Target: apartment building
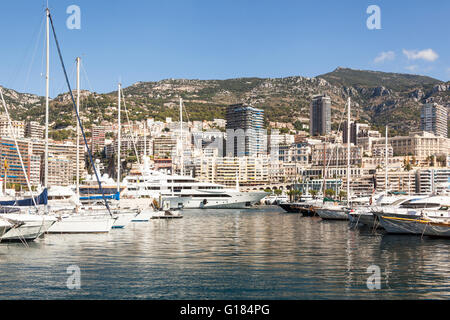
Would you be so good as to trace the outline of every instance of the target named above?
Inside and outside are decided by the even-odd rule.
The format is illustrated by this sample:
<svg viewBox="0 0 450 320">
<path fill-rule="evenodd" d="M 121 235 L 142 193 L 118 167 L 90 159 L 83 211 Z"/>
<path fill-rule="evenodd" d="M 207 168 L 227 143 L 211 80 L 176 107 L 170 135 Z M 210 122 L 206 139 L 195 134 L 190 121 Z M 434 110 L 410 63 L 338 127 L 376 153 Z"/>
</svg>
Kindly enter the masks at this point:
<svg viewBox="0 0 450 320">
<path fill-rule="evenodd" d="M 231 187 L 235 187 L 238 180 L 240 186 L 254 186 L 266 184 L 269 182 L 269 157 L 265 156 L 259 157 L 210 157 L 196 160 L 195 175 L 200 181 L 214 182 Z"/>
<path fill-rule="evenodd" d="M 0 137 L 11 137 L 15 136 L 17 138 L 24 138 L 25 134 L 25 123 L 22 121 L 11 121 L 11 127 L 10 125 L 7 117 L 5 114 L 1 114 L 0 117 Z"/>
<path fill-rule="evenodd" d="M 422 169 L 418 169 L 415 176 L 416 180 L 415 193 L 426 195 L 432 193 L 439 193 L 448 188 L 448 184 L 450 181 L 450 168 L 426 168 Z"/>
<path fill-rule="evenodd" d="M 25 126 L 25 131 L 24 133 L 26 138 L 39 139 L 43 139 L 44 137 L 45 127 L 41 125 L 38 122 L 34 121 L 30 121 L 32 122 L 27 122 Z"/>
<path fill-rule="evenodd" d="M 28 177 L 30 184 L 35 186 L 39 184 L 40 180 L 40 172 L 41 156 L 33 152 L 33 143 L 30 141 L 21 139 L 17 141 L 22 159 L 23 163 L 23 169 L 17 150 L 16 145 L 13 139 L 5 138 L 0 138 L 0 147 L 1 161 L 0 165 L 1 169 L 0 171 L 2 180 L 7 183 L 18 184 L 26 186 Z M 23 173 L 25 168 L 26 175 Z"/>
</svg>

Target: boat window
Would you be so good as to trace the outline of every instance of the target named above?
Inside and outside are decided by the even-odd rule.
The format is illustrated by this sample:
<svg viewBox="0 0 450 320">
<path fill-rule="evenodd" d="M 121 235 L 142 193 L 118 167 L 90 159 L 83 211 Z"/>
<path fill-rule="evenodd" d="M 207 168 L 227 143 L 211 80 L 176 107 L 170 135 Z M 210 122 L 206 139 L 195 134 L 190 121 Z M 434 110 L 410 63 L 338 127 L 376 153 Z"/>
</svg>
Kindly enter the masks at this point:
<svg viewBox="0 0 450 320">
<path fill-rule="evenodd" d="M 399 199 L 397 200 L 390 204 L 390 205 L 395 206 L 400 204 L 404 202 L 405 199 Z M 405 201 L 408 202 L 410 201 Z"/>
<path fill-rule="evenodd" d="M 409 203 L 404 203 L 399 207 L 412 209 L 425 208 L 436 208 L 440 207 L 440 204 L 438 203 L 413 203 L 407 202 Z"/>
</svg>

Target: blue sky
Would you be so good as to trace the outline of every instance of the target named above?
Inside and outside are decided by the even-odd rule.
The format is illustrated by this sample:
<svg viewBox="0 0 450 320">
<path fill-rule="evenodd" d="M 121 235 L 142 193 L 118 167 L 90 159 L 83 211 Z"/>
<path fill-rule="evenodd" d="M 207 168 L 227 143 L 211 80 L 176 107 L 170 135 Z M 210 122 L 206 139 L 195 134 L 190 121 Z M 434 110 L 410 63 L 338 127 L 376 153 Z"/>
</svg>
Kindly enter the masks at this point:
<svg viewBox="0 0 450 320">
<path fill-rule="evenodd" d="M 448 32 L 450 28 L 450 0 L 419 1 L 347 0 L 338 1 L 262 0 L 167 0 L 163 1 L 139 0 L 118 1 L 82 0 L 48 0 L 68 71 L 73 87 L 75 83 L 74 62 L 76 56 L 81 56 L 83 61 L 82 88 L 99 92 L 115 91 L 119 79 L 126 87 L 138 81 L 155 81 L 168 78 L 219 79 L 242 77 L 280 77 L 299 75 L 311 77 L 331 71 L 340 66 L 352 68 L 427 75 L 445 81 L 450 80 L 450 45 Z M 16 0 L 2 3 L 0 22 L 2 45 L 0 52 L 0 84 L 19 91 L 44 95 L 45 82 L 42 73 L 44 69 L 44 18 L 45 0 Z M 55 47 L 52 41 L 51 68 L 51 96 L 66 91 Z M 74 4 L 81 8 L 81 30 L 70 30 L 66 27 L 67 7 Z M 369 5 L 378 5 L 381 10 L 381 30 L 369 30 L 366 26 L 367 15 L 366 10 Z"/>
</svg>

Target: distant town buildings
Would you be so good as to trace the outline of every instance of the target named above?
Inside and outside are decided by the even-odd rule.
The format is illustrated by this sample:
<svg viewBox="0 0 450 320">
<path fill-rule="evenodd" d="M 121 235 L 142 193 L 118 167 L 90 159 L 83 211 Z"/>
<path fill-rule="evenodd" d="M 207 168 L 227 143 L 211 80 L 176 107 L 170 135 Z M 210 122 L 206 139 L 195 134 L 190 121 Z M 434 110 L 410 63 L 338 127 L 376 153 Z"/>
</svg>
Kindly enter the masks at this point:
<svg viewBox="0 0 450 320">
<path fill-rule="evenodd" d="M 73 183 L 73 178 L 76 171 L 76 145 L 71 142 L 59 143 L 50 140 L 49 147 L 49 177 L 48 181 L 50 185 L 68 185 Z M 44 180 L 44 163 L 45 141 L 38 139 L 20 138 L 17 142 L 28 178 L 32 186 L 36 186 Z M 6 183 L 19 184 L 25 186 L 27 185 L 25 176 L 20 161 L 14 139 L 5 137 L 0 138 L 1 166 L 2 179 L 5 179 L 6 173 Z M 82 173 L 85 169 L 84 154 L 84 148 L 80 148 L 80 166 Z"/>
<path fill-rule="evenodd" d="M 295 187 L 305 193 L 311 190 L 322 192 L 324 188 L 334 190 L 337 194 L 347 186 L 347 143 L 350 143 L 350 162 L 351 190 L 354 195 L 371 194 L 376 180 L 378 190 L 384 190 L 385 169 L 387 168 L 389 190 L 425 194 L 442 190 L 450 175 L 450 141 L 447 137 L 447 115 L 445 107 L 432 103 L 423 105 L 421 116 L 421 130 L 400 136 L 389 136 L 387 142 L 380 132 L 371 128 L 369 124 L 350 121 L 350 135 L 347 135 L 347 121 L 342 122 L 340 130 L 331 131 L 331 98 L 325 95 L 315 95 L 310 104 L 310 119 L 305 115 L 293 115 L 292 123 L 265 122 L 263 110 L 246 104 L 234 104 L 226 107 L 226 119 L 185 121 L 181 124 L 168 117 L 163 122 L 151 118 L 122 125 L 121 146 L 122 161 L 126 163 L 125 170 L 138 170 L 136 162 L 141 160 L 144 154 L 149 155 L 152 168 L 169 172 L 190 175 L 201 181 L 218 183 L 231 188 L 239 187 L 245 190 L 263 190 L 268 187 L 284 189 Z M 37 122 L 14 121 L 11 129 L 6 117 L 0 115 L 0 126 L 1 178 L 7 183 L 25 186 L 27 176 L 33 186 L 41 184 L 44 178 L 44 127 Z M 48 180 L 50 185 L 72 185 L 76 169 L 76 146 L 74 139 L 61 142 L 49 141 L 49 175 Z M 97 169 L 112 172 L 115 162 L 110 159 L 118 154 L 117 124 L 107 125 L 103 123 L 92 127 L 90 145 L 93 152 L 105 154 L 107 159 L 97 163 Z M 85 173 L 85 147 L 81 139 L 79 151 L 81 171 Z M 25 175 L 20 163 L 12 133 L 17 137 L 20 151 L 24 161 Z M 267 135 L 265 125 L 271 130 Z"/>
</svg>

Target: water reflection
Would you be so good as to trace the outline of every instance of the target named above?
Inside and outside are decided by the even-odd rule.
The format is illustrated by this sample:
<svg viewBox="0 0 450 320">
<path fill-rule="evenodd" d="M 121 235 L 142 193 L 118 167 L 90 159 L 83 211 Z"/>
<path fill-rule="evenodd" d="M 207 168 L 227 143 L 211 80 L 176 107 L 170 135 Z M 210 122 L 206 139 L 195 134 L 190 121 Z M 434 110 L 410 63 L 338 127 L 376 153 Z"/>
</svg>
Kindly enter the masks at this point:
<svg viewBox="0 0 450 320">
<path fill-rule="evenodd" d="M 158 220 L 147 223 L 134 223 L 124 230 L 114 230 L 108 235 L 49 235 L 26 248 L 20 244 L 0 244 L 0 298 L 101 299 L 362 299 L 449 298 L 450 292 L 448 242 L 444 240 L 404 236 L 391 236 L 362 229 L 352 230 L 345 221 L 330 222 L 293 214 L 282 214 L 276 206 L 249 210 L 211 210 L 185 211 L 183 219 L 171 221 Z M 69 290 L 66 286 L 68 265 L 78 265 L 81 270 L 81 290 Z M 367 289 L 367 268 L 371 265 L 378 265 L 381 271 L 381 290 Z"/>
</svg>

